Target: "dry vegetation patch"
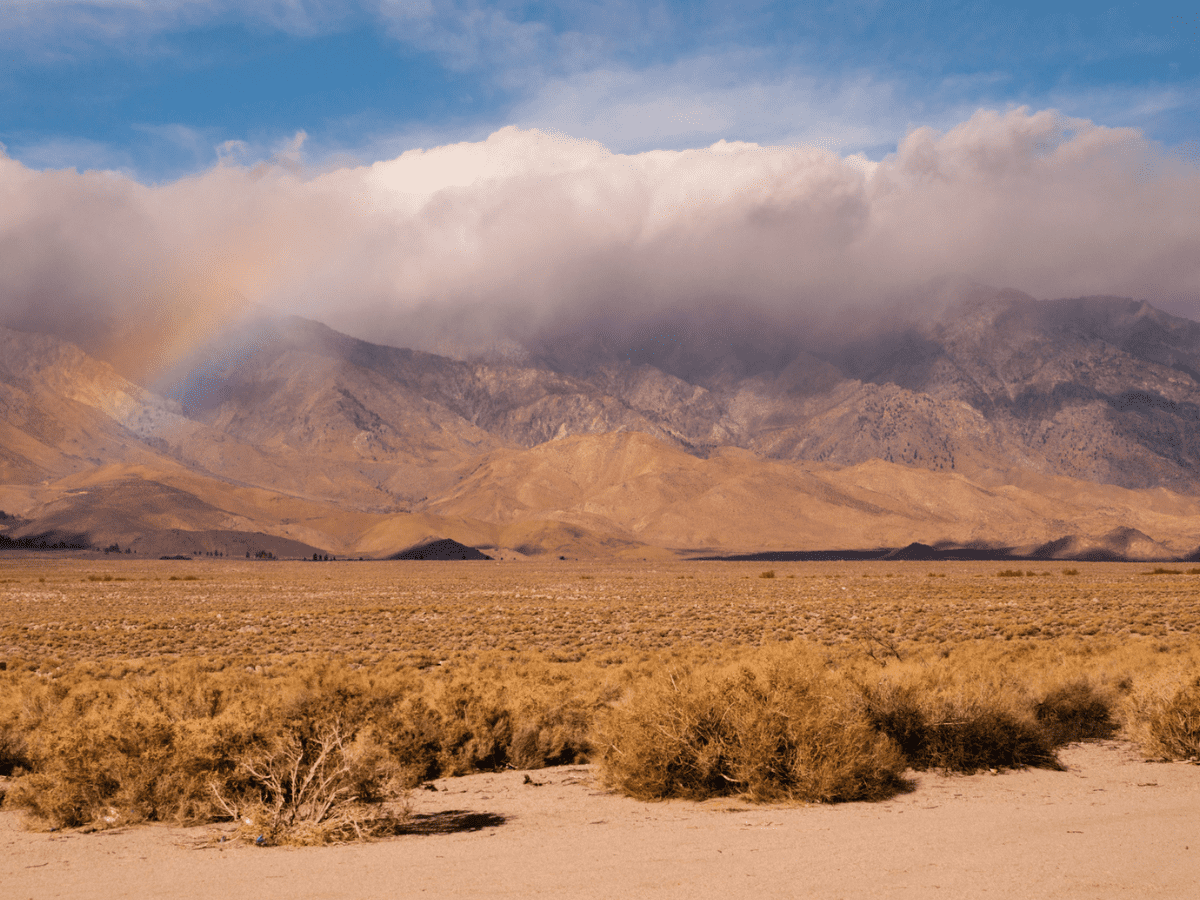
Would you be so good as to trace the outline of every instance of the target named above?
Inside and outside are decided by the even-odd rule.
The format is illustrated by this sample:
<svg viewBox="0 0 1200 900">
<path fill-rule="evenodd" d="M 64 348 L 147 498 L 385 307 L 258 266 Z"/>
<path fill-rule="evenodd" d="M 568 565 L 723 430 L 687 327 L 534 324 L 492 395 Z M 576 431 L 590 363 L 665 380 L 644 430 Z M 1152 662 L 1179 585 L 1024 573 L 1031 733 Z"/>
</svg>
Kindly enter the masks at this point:
<svg viewBox="0 0 1200 900">
<path fill-rule="evenodd" d="M 727 673 L 706 669 L 667 670 L 641 686 L 629 703 L 610 709 L 600 727 L 603 775 L 608 784 L 633 797 L 652 800 L 673 797 L 695 799 L 737 793 L 758 801 L 785 799 L 822 802 L 882 799 L 899 790 L 905 761 L 895 744 L 871 725 L 851 684 L 822 666 L 816 658 L 794 653 L 769 655 Z"/>
<path fill-rule="evenodd" d="M 1087 564 L 1081 576 L 998 578 L 988 564 L 946 564 L 930 579 L 927 566 L 879 563 L 798 564 L 765 580 L 751 563 L 685 563 L 637 567 L 622 565 L 480 563 L 465 573 L 461 563 L 243 563 L 194 560 L 108 563 L 109 572 L 81 562 L 5 563 L 7 584 L 0 585 L 0 659 L 37 661 L 245 655 L 259 663 L 272 655 L 336 653 L 360 665 L 407 655 L 414 662 L 489 651 L 557 653 L 566 656 L 655 651 L 694 646 L 750 646 L 803 638 L 832 648 L 874 634 L 904 647 L 978 640 L 1139 634 L 1172 640 L 1200 630 L 1200 592 L 1191 578 L 1147 578 L 1126 564 Z"/>
<path fill-rule="evenodd" d="M 1154 679 L 1149 679 L 1135 691 L 1129 702 L 1129 721 L 1131 734 L 1138 741 L 1149 756 L 1162 759 L 1200 761 L 1200 674 L 1196 674 L 1200 669 L 1193 667 L 1188 670 L 1180 671 Z"/>
<path fill-rule="evenodd" d="M 1058 576 L 969 564 L 808 564 L 764 572 L 745 564 L 541 564 L 138 562 L 39 561 L 0 562 L 0 774 L 14 776 L 6 800 L 50 827 L 104 827 L 135 821 L 237 821 L 243 837 L 265 843 L 340 841 L 390 832 L 404 816 L 404 792 L 423 779 L 512 766 L 527 768 L 597 759 L 610 785 L 645 798 L 738 793 L 757 800 L 849 800 L 882 797 L 900 788 L 905 767 L 963 771 L 1055 763 L 1057 746 L 1125 731 L 1153 757 L 1200 757 L 1200 594 L 1190 579 L 1153 577 L 1119 564 L 1083 564 Z"/>
<path fill-rule="evenodd" d="M 346 829 L 359 829 L 365 804 L 392 798 L 411 779 L 380 750 L 370 719 L 375 707 L 389 705 L 395 685 L 366 685 L 342 671 L 330 676 L 323 667 L 267 683 L 242 671 L 210 670 L 186 662 L 132 672 L 78 665 L 52 680 L 10 675 L 9 727 L 19 729 L 27 738 L 28 758 L 6 801 L 24 809 L 50 827 L 108 827 L 144 821 L 203 822 L 228 817 L 254 824 L 264 841 L 344 837 Z"/>
</svg>

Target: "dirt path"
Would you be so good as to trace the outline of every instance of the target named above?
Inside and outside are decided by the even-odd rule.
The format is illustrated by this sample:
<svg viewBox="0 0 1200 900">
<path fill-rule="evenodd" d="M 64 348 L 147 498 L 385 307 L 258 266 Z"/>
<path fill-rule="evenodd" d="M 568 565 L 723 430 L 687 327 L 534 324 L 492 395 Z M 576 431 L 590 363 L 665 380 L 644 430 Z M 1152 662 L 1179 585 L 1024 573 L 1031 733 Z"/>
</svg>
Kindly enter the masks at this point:
<svg viewBox="0 0 1200 900">
<path fill-rule="evenodd" d="M 440 781 L 436 792 L 417 791 L 412 833 L 374 844 L 298 849 L 231 846 L 195 849 L 210 829 L 139 828 L 91 835 L 26 833 L 15 812 L 0 813 L 0 879 L 5 900 L 64 898 L 254 898 L 500 898 L 511 897 L 674 898 L 723 897 L 904 898 L 955 897 L 1062 898 L 1188 898 L 1200 895 L 1200 765 L 1143 763 L 1122 743 L 1071 746 L 1062 753 L 1068 772 L 1028 771 L 958 777 L 918 774 L 915 791 L 883 803 L 800 807 L 752 807 L 737 801 L 643 803 L 608 794 L 596 785 L 587 766 L 532 772 L 501 773 Z"/>
</svg>

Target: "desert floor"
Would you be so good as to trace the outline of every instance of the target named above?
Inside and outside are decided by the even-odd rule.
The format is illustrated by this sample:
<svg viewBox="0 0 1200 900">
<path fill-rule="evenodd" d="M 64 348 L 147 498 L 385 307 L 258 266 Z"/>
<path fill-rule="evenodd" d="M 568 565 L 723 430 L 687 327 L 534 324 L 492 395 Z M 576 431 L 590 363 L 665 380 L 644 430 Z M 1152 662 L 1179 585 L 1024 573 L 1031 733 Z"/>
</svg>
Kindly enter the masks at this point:
<svg viewBox="0 0 1200 900">
<path fill-rule="evenodd" d="M 887 802 L 824 806 L 750 806 L 737 800 L 643 803 L 603 791 L 586 766 L 469 776 L 435 782 L 436 791 L 415 791 L 410 833 L 376 843 L 293 849 L 217 843 L 222 829 L 149 826 L 88 834 L 28 832 L 16 812 L 0 812 L 0 880 L 6 900 L 62 898 L 297 898 L 702 897 L 928 898 L 935 897 L 1088 898 L 1195 898 L 1200 879 L 1200 765 L 1144 762 L 1123 742 L 1068 746 L 1061 755 L 1067 771 L 1026 770 L 969 776 L 913 775 L 913 790 Z"/>
</svg>

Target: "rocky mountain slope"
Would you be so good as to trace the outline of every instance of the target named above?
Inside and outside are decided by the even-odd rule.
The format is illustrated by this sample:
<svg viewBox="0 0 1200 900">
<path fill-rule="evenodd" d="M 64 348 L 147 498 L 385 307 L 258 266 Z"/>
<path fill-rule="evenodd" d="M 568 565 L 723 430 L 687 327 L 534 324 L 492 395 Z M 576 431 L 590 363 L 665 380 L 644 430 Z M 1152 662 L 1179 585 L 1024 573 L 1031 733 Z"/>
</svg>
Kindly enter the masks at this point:
<svg viewBox="0 0 1200 900">
<path fill-rule="evenodd" d="M 661 356 L 590 351 L 564 359 L 532 347 L 527 354 L 468 361 L 361 341 L 298 318 L 244 322 L 147 387 L 130 383 L 104 363 L 50 336 L 0 330 L 0 489 L 1 529 L 10 536 L 85 534 L 93 544 L 142 541 L 147 548 L 188 543 L 190 531 L 247 551 L 268 538 L 341 553 L 386 554 L 435 536 L 513 552 L 647 553 L 653 548 L 737 551 L 904 545 L 916 539 L 1030 546 L 1070 537 L 1077 548 L 1117 529 L 1136 529 L 1180 553 L 1200 542 L 1200 382 L 1200 325 L 1123 298 L 1091 298 L 1042 302 L 1014 292 L 978 291 L 935 313 L 839 340 L 796 341 L 749 366 L 744 359 L 683 366 L 678 346 Z"/>
<path fill-rule="evenodd" d="M 508 446 L 529 447 L 571 435 L 638 431 L 701 457 L 722 446 L 742 447 L 767 458 L 809 460 L 845 465 L 879 459 L 941 471 L 977 472 L 1018 467 L 1128 487 L 1200 489 L 1200 326 L 1130 300 L 1103 298 L 1043 302 L 1012 292 L 996 292 L 964 300 L 934 317 L 816 353 L 799 347 L 770 368 L 748 375 L 719 371 L 697 373 L 691 382 L 648 363 L 633 363 L 616 354 L 596 357 L 573 373 L 549 366 L 536 356 L 519 362 L 465 361 L 368 344 L 301 320 L 262 324 L 221 360 L 189 371 L 165 385 L 192 417 L 255 446 L 287 445 L 334 455 L 407 460 L 412 466 L 442 465 L 449 455 Z"/>
</svg>

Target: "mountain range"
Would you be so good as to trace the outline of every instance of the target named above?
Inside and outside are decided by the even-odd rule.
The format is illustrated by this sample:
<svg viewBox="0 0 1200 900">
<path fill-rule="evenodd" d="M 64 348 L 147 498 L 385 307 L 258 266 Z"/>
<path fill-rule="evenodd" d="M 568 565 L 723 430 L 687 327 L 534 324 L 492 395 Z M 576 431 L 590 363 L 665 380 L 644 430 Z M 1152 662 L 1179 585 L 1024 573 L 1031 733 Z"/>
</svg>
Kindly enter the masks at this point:
<svg viewBox="0 0 1200 900">
<path fill-rule="evenodd" d="M 388 556 L 425 541 L 449 538 L 503 559 L 534 555 L 645 557 L 895 547 L 1007 548 L 1015 553 L 1072 559 L 1098 555 L 1165 559 L 1192 554 L 1200 540 L 1200 325 L 1129 298 L 1095 297 L 1042 301 L 1017 292 L 975 288 L 934 310 L 822 334 L 752 342 L 674 340 L 633 348 L 580 335 L 546 339 L 509 352 L 463 358 L 369 343 L 306 319 L 256 314 L 209 335 L 189 355 L 137 383 L 113 367 L 120 362 L 50 335 L 0 329 L 0 543 L 24 550 L 54 546 L 168 554 Z"/>
</svg>

